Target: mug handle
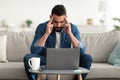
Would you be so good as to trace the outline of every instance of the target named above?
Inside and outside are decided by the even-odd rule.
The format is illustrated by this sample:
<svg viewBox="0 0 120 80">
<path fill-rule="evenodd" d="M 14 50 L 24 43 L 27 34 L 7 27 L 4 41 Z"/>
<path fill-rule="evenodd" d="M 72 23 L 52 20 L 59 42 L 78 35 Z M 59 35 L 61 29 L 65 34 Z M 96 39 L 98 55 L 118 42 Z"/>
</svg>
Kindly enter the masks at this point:
<svg viewBox="0 0 120 80">
<path fill-rule="evenodd" d="M 31 60 L 33 59 L 29 59 L 28 62 L 29 66 L 32 68 Z"/>
</svg>

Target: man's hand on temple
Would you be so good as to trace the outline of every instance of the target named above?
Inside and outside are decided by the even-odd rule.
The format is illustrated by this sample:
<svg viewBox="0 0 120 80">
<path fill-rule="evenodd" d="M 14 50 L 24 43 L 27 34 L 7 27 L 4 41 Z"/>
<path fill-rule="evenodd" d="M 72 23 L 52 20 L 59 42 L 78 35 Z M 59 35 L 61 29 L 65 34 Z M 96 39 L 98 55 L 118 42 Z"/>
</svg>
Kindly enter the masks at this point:
<svg viewBox="0 0 120 80">
<path fill-rule="evenodd" d="M 65 23 L 64 28 L 65 32 L 69 35 L 72 33 L 71 30 L 71 26 L 69 22 L 68 23 L 66 16 L 65 19 Z"/>
<path fill-rule="evenodd" d="M 53 27 L 52 20 L 53 22 L 53 17 L 51 17 L 47 25 L 46 31 L 46 35 L 47 33 L 49 35 L 52 31 Z"/>
</svg>

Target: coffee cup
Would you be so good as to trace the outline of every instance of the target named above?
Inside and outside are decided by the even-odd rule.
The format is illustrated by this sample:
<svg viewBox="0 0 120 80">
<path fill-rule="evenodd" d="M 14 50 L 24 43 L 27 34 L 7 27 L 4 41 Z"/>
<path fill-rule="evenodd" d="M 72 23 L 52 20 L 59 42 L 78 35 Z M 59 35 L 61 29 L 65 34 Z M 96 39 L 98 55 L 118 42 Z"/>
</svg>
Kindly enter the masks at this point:
<svg viewBox="0 0 120 80">
<path fill-rule="evenodd" d="M 32 70 L 39 70 L 40 68 L 40 58 L 38 57 L 33 57 L 29 59 L 28 62 L 28 63 Z"/>
</svg>

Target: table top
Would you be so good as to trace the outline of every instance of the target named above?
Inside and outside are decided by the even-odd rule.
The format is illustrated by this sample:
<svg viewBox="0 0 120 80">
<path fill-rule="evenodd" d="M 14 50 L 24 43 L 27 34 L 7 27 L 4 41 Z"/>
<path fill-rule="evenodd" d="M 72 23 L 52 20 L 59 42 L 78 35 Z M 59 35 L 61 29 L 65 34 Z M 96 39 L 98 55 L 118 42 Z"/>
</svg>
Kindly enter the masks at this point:
<svg viewBox="0 0 120 80">
<path fill-rule="evenodd" d="M 89 72 L 89 70 L 85 68 L 80 67 L 79 69 L 75 70 L 44 70 L 46 69 L 40 70 L 35 70 L 37 71 L 30 69 L 29 68 L 29 72 L 34 73 L 47 74 L 84 74 Z"/>
</svg>

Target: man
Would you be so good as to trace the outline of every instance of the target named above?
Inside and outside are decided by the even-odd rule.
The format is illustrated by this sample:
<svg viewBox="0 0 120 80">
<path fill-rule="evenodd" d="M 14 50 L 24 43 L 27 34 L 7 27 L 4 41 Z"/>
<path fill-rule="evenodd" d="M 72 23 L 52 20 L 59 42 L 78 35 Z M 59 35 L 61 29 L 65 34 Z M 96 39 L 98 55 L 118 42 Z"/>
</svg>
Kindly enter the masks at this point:
<svg viewBox="0 0 120 80">
<path fill-rule="evenodd" d="M 50 20 L 43 23 L 39 24 L 36 30 L 35 35 L 33 42 L 31 46 L 31 53 L 33 54 L 27 54 L 24 58 L 24 63 L 26 72 L 29 79 L 30 80 L 36 80 L 37 76 L 36 74 L 31 74 L 33 73 L 28 72 L 29 67 L 28 62 L 29 58 L 36 56 L 36 57 L 40 57 L 41 59 L 41 65 L 45 65 L 46 63 L 46 48 L 72 48 L 70 47 L 76 48 L 80 48 L 80 52 L 81 58 L 80 62 L 80 66 L 85 68 L 90 69 L 91 63 L 92 63 L 92 59 L 90 55 L 86 54 L 85 53 L 85 48 L 81 41 L 80 36 L 79 30 L 78 30 L 76 25 L 73 24 L 68 22 L 66 14 L 66 10 L 64 6 L 62 5 L 55 5 L 57 6 L 53 7 L 50 17 Z M 83 74 L 85 75 L 82 75 L 83 80 L 85 80 L 87 74 Z M 77 74 L 75 77 L 75 80 L 77 80 Z"/>
</svg>

